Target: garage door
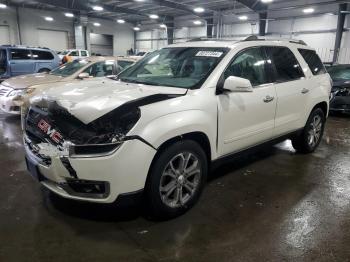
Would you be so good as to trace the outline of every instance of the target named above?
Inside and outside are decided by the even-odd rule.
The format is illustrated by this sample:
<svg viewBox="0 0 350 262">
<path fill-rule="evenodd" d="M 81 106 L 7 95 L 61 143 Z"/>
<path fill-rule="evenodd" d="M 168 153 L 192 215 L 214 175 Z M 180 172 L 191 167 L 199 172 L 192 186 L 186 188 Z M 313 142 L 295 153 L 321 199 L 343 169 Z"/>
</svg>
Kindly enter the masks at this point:
<svg viewBox="0 0 350 262">
<path fill-rule="evenodd" d="M 100 34 L 90 33 L 90 41 L 91 53 L 96 55 L 108 56 L 112 56 L 113 54 L 113 36 L 111 35 Z"/>
<path fill-rule="evenodd" d="M 9 27 L 7 26 L 0 26 L 0 45 L 5 45 L 6 43 L 6 45 L 10 44 L 10 38 Z"/>
<path fill-rule="evenodd" d="M 60 51 L 68 49 L 68 32 L 64 31 L 59 31 L 49 30 L 39 29 L 38 32 L 38 43 L 40 47 L 46 47 L 56 51 Z"/>
</svg>

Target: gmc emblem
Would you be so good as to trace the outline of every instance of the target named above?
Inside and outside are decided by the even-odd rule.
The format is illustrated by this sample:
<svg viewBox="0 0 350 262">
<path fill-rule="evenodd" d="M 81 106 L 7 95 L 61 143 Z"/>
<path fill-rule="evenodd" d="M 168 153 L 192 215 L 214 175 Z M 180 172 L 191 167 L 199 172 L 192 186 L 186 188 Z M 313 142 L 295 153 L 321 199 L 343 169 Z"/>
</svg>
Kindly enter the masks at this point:
<svg viewBox="0 0 350 262">
<path fill-rule="evenodd" d="M 57 131 L 51 127 L 52 126 L 45 121 L 46 120 L 41 119 L 38 123 L 37 127 L 52 139 L 50 140 L 52 140 L 58 144 L 60 143 L 63 138 L 61 134 Z"/>
</svg>

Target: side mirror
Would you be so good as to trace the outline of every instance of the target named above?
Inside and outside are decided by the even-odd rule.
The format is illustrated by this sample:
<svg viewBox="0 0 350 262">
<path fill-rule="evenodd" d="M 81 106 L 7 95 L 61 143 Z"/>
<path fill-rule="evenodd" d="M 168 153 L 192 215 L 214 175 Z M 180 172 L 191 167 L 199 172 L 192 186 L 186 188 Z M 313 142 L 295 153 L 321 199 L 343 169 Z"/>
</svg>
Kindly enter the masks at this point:
<svg viewBox="0 0 350 262">
<path fill-rule="evenodd" d="M 78 76 L 79 79 L 85 79 L 90 77 L 91 76 L 87 73 L 80 73 Z"/>
<path fill-rule="evenodd" d="M 232 76 L 230 76 L 225 80 L 223 88 L 226 90 L 233 92 L 253 92 L 253 88 L 251 83 L 250 80 L 243 78 Z"/>
</svg>

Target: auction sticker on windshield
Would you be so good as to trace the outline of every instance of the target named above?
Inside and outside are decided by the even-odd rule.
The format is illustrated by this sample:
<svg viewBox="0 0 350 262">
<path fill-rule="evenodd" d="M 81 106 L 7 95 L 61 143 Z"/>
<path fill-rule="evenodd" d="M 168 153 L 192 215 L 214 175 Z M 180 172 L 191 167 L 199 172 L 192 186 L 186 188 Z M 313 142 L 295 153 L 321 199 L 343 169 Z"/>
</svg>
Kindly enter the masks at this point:
<svg viewBox="0 0 350 262">
<path fill-rule="evenodd" d="M 208 51 L 200 51 L 196 54 L 197 58 L 198 56 L 205 57 L 221 57 L 223 53 L 224 52 Z"/>
</svg>

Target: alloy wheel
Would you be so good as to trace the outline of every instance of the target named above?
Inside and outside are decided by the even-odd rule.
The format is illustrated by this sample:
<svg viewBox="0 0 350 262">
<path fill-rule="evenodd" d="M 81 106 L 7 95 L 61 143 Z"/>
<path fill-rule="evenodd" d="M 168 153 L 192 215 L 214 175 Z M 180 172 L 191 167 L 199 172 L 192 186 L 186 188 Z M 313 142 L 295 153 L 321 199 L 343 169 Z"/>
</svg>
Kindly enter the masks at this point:
<svg viewBox="0 0 350 262">
<path fill-rule="evenodd" d="M 162 202 L 169 207 L 174 208 L 186 205 L 192 198 L 195 194 L 199 187 L 202 174 L 201 173 L 201 165 L 199 159 L 193 153 L 187 152 L 182 153 L 178 154 L 171 159 L 166 166 L 161 176 L 160 185 L 159 189 L 161 197 Z"/>
<path fill-rule="evenodd" d="M 315 147 L 318 143 L 321 137 L 322 130 L 323 124 L 321 116 L 317 115 L 315 115 L 310 125 L 310 127 L 308 133 L 308 143 L 311 148 Z"/>
</svg>

